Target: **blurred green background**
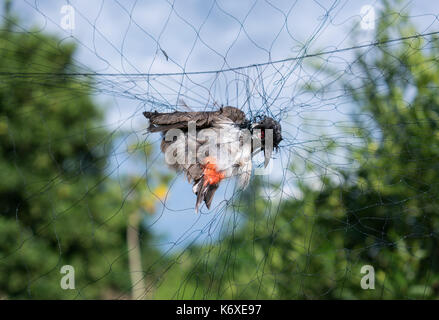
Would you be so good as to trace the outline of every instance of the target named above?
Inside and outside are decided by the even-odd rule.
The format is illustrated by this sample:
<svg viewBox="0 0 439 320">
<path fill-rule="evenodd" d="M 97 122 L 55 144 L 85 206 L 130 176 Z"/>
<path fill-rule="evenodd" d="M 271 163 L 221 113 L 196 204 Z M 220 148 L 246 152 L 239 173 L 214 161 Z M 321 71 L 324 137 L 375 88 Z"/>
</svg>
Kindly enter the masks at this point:
<svg viewBox="0 0 439 320">
<path fill-rule="evenodd" d="M 126 175 L 116 181 L 108 177 L 110 154 L 116 140 L 122 133 L 108 132 L 103 123 L 102 111 L 92 98 L 94 80 L 56 75 L 75 72 L 75 46 L 43 32 L 21 33 L 16 30 L 17 19 L 10 13 L 2 23 L 0 34 L 0 223 L 0 299 L 189 299 L 193 298 L 208 299 L 435 299 L 439 297 L 439 214 L 439 40 L 437 36 L 410 38 L 391 46 L 379 45 L 390 39 L 409 36 L 418 32 L 408 19 L 392 9 L 392 3 L 385 2 L 374 34 L 377 45 L 366 52 L 358 50 L 352 70 L 357 76 L 358 83 L 353 83 L 336 69 L 310 61 L 308 67 L 325 74 L 328 83 L 310 83 L 305 89 L 314 94 L 330 87 L 342 88 L 352 102 L 355 127 L 344 130 L 343 134 L 361 139 L 362 144 L 339 144 L 337 139 L 326 139 L 327 143 L 319 152 L 346 155 L 352 162 L 350 167 L 338 172 L 339 181 L 328 178 L 327 168 L 309 163 L 303 168 L 289 167 L 290 171 L 303 170 L 319 178 L 320 188 L 313 188 L 304 181 L 297 185 L 302 197 L 283 199 L 273 211 L 271 202 L 260 196 L 262 181 L 256 176 L 237 204 L 242 217 L 239 227 L 210 244 L 193 244 L 183 250 L 164 254 L 154 245 L 156 238 L 142 223 L 153 215 L 168 191 L 170 177 L 158 170 L 148 174 L 148 189 L 144 176 Z M 75 265 L 75 290 L 62 290 L 60 268 L 64 265 Z M 372 265 L 375 270 L 375 290 L 363 290 L 360 285 L 363 265 Z M 131 151 L 141 162 L 151 156 L 154 146 L 146 142 L 140 147 Z M 18 73 L 38 72 L 41 65 L 51 74 L 25 78 Z M 15 75 L 2 74 L 14 69 Z"/>
</svg>

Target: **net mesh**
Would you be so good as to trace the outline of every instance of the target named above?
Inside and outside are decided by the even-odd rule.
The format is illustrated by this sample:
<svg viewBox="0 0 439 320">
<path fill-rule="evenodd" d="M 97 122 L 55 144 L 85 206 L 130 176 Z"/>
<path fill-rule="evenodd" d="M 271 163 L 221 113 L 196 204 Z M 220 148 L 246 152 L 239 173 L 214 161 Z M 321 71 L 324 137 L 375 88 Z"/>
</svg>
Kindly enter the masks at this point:
<svg viewBox="0 0 439 320">
<path fill-rule="evenodd" d="M 439 276 L 435 248 L 437 237 L 437 120 L 438 102 L 433 93 L 436 88 L 439 23 L 437 9 L 432 2 L 267 1 L 205 1 L 201 2 L 165 1 L 31 1 L 15 1 L 3 8 L 1 86 L 3 156 L 4 239 L 0 249 L 2 297 L 109 298 L 427 298 L 437 297 Z M 238 190 L 233 180 L 223 182 L 209 211 L 204 206 L 199 214 L 194 213 L 195 197 L 183 176 L 168 169 L 159 150 L 161 136 L 145 132 L 147 124 L 142 111 L 214 110 L 227 105 L 239 107 L 250 118 L 264 114 L 281 122 L 283 140 L 267 174 L 254 176 L 248 189 Z M 62 290 L 60 268 L 70 264 L 75 270 L 75 290 Z M 362 287 L 363 265 L 374 266 L 376 281 L 374 291 Z M 256 167 L 262 167 L 262 160 L 255 159 Z M 70 62 L 56 57 L 68 55 Z M 18 98 L 9 98 L 16 89 Z"/>
</svg>

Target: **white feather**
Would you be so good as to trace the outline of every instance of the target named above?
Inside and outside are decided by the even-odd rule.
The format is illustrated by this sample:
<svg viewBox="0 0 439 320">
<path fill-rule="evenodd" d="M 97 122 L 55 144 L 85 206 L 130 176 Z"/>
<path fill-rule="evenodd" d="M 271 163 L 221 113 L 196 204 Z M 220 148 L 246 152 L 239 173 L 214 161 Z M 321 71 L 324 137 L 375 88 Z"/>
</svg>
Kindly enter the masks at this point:
<svg viewBox="0 0 439 320">
<path fill-rule="evenodd" d="M 236 176 L 238 179 L 238 188 L 244 188 L 248 185 L 251 175 L 252 170 L 251 149 L 251 139 L 250 134 L 247 130 L 242 130 L 229 119 L 221 116 L 213 125 L 213 127 L 200 130 L 197 133 L 196 138 L 186 132 L 177 136 L 177 139 L 166 153 L 165 158 L 168 164 L 172 164 L 177 162 L 181 170 L 187 170 L 194 161 L 204 164 L 207 155 L 216 159 L 217 171 L 222 171 L 227 179 Z M 196 145 L 200 146 L 197 151 L 196 158 L 192 158 L 192 162 L 186 143 Z"/>
</svg>

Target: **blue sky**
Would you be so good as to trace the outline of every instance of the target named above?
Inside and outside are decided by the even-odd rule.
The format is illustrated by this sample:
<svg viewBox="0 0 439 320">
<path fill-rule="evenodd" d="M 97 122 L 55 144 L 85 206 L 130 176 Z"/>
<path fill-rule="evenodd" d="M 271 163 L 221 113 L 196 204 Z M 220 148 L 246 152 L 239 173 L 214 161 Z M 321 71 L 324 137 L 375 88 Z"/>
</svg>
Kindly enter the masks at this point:
<svg viewBox="0 0 439 320">
<path fill-rule="evenodd" d="M 13 8 L 20 17 L 23 30 L 33 27 L 55 34 L 64 40 L 78 43 L 77 62 L 85 69 L 100 73 L 163 73 L 214 70 L 257 64 L 323 51 L 369 43 L 372 39 L 373 31 L 360 29 L 356 41 L 352 39 L 353 30 L 361 21 L 361 7 L 370 5 L 378 11 L 380 7 L 379 1 L 259 1 L 207 0 L 145 1 L 109 0 L 105 1 L 15 0 Z M 210 110 L 221 104 L 239 106 L 248 113 L 262 111 L 282 119 L 287 144 L 274 161 L 274 171 L 263 179 L 277 181 L 283 178 L 281 191 L 267 190 L 265 195 L 275 198 L 297 196 L 294 186 L 301 175 L 284 177 L 285 170 L 291 163 L 290 151 L 298 151 L 293 145 L 304 146 L 313 136 L 318 137 L 319 132 L 308 133 L 303 126 L 306 121 L 317 121 L 316 127 L 330 133 L 335 123 L 347 120 L 345 112 L 350 105 L 341 104 L 334 108 L 333 101 L 305 95 L 300 87 L 306 81 L 317 81 L 320 76 L 304 68 L 303 60 L 235 71 L 185 76 L 144 76 L 98 77 L 98 91 L 95 99 L 105 110 L 106 124 L 111 130 L 132 132 L 129 141 L 143 140 L 146 121 L 140 113 L 145 110 L 176 110 L 181 99 L 194 110 Z M 180 176 L 174 180 L 166 203 L 146 226 L 165 237 L 157 245 L 164 250 L 185 245 L 193 240 L 208 241 L 214 239 L 227 222 L 226 202 L 236 194 L 233 182 L 225 183 L 218 192 L 211 211 L 196 215 L 193 210 L 195 199 L 190 186 Z M 410 7 L 410 14 L 422 33 L 439 30 L 439 23 L 436 18 L 439 8 L 434 1 L 410 1 L 400 5 Z M 128 172 L 145 172 L 145 164 L 122 152 L 129 146 L 123 143 L 117 151 L 122 153 L 113 156 L 113 163 L 118 169 L 114 176 Z M 69 3 L 75 10 L 75 29 L 63 30 L 61 7 Z M 326 56 L 322 61 L 333 66 L 346 67 L 353 57 L 350 52 Z M 158 155 L 148 166 L 163 167 L 163 158 Z M 149 141 L 157 143 L 159 136 L 147 136 Z"/>
</svg>

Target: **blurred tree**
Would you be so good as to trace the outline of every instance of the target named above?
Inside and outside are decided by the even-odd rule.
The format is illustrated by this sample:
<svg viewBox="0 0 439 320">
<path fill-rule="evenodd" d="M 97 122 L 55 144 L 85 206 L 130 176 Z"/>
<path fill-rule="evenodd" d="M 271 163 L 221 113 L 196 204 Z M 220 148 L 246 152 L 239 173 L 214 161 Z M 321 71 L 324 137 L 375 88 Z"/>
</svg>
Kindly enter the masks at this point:
<svg viewBox="0 0 439 320">
<path fill-rule="evenodd" d="M 0 185 L 0 298 L 109 298 L 128 297 L 132 286 L 128 258 L 131 247 L 127 242 L 128 216 L 134 212 L 144 217 L 143 212 L 152 212 L 159 197 L 153 194 L 156 187 L 159 194 L 163 194 L 166 176 L 148 172 L 148 183 L 153 190 L 145 193 L 145 177 L 122 177 L 117 182 L 110 179 L 111 165 L 109 156 L 116 135 L 103 129 L 102 113 L 91 97 L 95 83 L 90 79 L 52 75 L 78 71 L 74 60 L 75 46 L 38 31 L 24 32 L 18 27 L 17 20 L 10 15 L 8 1 L 5 20 L 0 32 Z M 160 254 L 148 245 L 152 234 L 137 225 L 138 247 L 143 259 L 153 259 Z M 72 265 L 75 270 L 76 290 L 63 290 L 60 286 L 61 277 L 60 270 L 63 265 Z M 143 156 L 148 156 L 150 147 L 140 144 L 137 151 Z M 20 73 L 35 73 L 33 77 L 20 75 Z M 155 272 L 149 267 L 148 273 Z"/>
<path fill-rule="evenodd" d="M 332 142 L 327 146 L 326 151 L 341 152 L 354 162 L 348 170 L 339 170 L 337 182 L 329 178 L 325 168 L 314 167 L 308 163 L 308 171 L 320 177 L 321 188 L 317 190 L 303 181 L 297 186 L 302 195 L 300 199 L 288 199 L 279 204 L 279 210 L 270 209 L 274 204 L 258 196 L 261 191 L 257 184 L 246 192 L 247 206 L 241 204 L 240 209 L 247 218 L 247 222 L 216 244 L 205 247 L 192 246 L 190 253 L 181 258 L 185 272 L 181 279 L 180 297 L 237 298 L 279 298 L 283 299 L 306 298 L 375 298 L 439 298 L 439 292 L 439 161 L 439 63 L 439 39 L 434 37 L 407 39 L 398 44 L 378 45 L 366 52 L 357 52 L 356 62 L 347 70 L 331 70 L 317 65 L 318 70 L 336 81 L 324 84 L 342 88 L 352 103 L 355 125 L 349 132 L 364 142 L 360 145 Z M 376 31 L 376 40 L 381 42 L 388 39 L 417 34 L 416 30 L 402 13 L 392 10 L 393 2 L 384 1 L 384 9 L 381 13 Z M 373 265 L 375 272 L 375 290 L 363 290 L 359 284 L 363 276 L 360 269 L 365 265 Z M 309 86 L 308 90 L 313 93 L 320 89 Z M 357 81 L 352 81 L 352 74 L 357 75 Z"/>
</svg>

